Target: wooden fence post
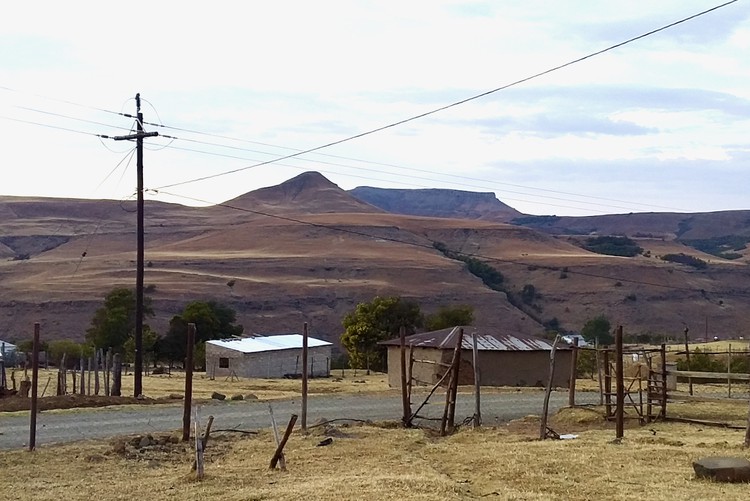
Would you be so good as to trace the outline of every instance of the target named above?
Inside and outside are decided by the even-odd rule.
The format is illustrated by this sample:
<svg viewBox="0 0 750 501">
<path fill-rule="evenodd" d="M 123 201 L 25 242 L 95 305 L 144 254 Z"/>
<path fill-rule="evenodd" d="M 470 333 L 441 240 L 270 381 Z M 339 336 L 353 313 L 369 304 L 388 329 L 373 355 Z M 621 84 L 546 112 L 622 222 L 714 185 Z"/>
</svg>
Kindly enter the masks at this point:
<svg viewBox="0 0 750 501">
<path fill-rule="evenodd" d="M 597 373 L 599 392 L 599 405 L 604 405 L 604 391 L 602 375 L 602 363 L 598 335 L 595 339 L 595 354 Z"/>
<path fill-rule="evenodd" d="M 450 377 L 446 395 L 446 399 L 444 411 L 441 423 L 441 436 L 445 436 L 447 432 L 453 430 L 455 411 L 455 404 L 458 381 L 463 335 L 463 329 L 459 328 L 450 369 Z"/>
<path fill-rule="evenodd" d="M 283 450 L 292 432 L 297 419 L 297 415 L 292 413 L 290 420 L 286 429 L 284 435 L 275 452 L 271 460 L 269 468 L 274 470 L 280 458 L 283 453 Z"/>
<path fill-rule="evenodd" d="M 301 428 L 305 434 L 307 431 L 307 414 L 308 392 L 307 361 L 308 363 L 308 326 L 307 322 L 304 322 L 303 327 L 302 352 L 302 363 L 303 367 L 302 376 Z"/>
<path fill-rule="evenodd" d="M 280 436 L 279 436 L 277 424 L 273 413 L 273 409 L 271 403 L 268 403 L 269 410 L 272 426 L 274 436 L 277 447 L 278 448 L 281 442 Z M 285 457 L 282 451 L 279 457 L 279 465 L 281 470 L 286 470 L 286 466 Z"/>
<path fill-rule="evenodd" d="M 575 394 L 576 386 L 577 370 L 578 348 L 579 341 L 576 336 L 573 340 L 571 358 L 571 364 L 569 384 L 569 396 L 568 403 L 569 407 L 575 407 Z"/>
<path fill-rule="evenodd" d="M 409 423 L 411 415 L 411 407 L 407 387 L 406 366 L 407 368 L 406 359 L 406 345 L 405 341 L 406 335 L 406 330 L 405 326 L 401 326 L 399 330 L 400 336 L 400 377 L 401 383 L 402 405 L 403 414 L 402 417 L 402 423 L 404 427 L 409 427 Z"/>
<path fill-rule="evenodd" d="M 121 360 L 121 355 L 117 352 L 113 357 L 113 368 L 112 383 L 111 396 L 121 396 L 122 365 Z"/>
<path fill-rule="evenodd" d="M 82 355 L 80 358 L 80 392 L 81 396 L 86 394 L 85 373 L 84 359 Z"/>
<path fill-rule="evenodd" d="M 101 356 L 101 349 L 96 349 L 94 356 L 95 360 L 94 361 L 94 393 L 98 396 L 100 392 L 99 369 L 102 357 Z"/>
<path fill-rule="evenodd" d="M 728 398 L 731 398 L 732 387 L 731 370 L 732 355 L 731 342 L 728 346 L 727 369 L 728 392 Z"/>
<path fill-rule="evenodd" d="M 475 410 L 473 422 L 474 428 L 480 427 L 482 423 L 481 412 L 481 405 L 480 388 L 481 386 L 479 365 L 478 346 L 478 339 L 477 341 L 478 332 L 475 330 L 472 335 L 472 354 L 473 362 L 474 380 L 475 402 Z"/>
<path fill-rule="evenodd" d="M 39 358 L 40 336 L 40 323 L 34 323 L 34 334 L 32 348 L 32 374 L 31 393 L 30 422 L 29 451 L 34 451 L 35 447 L 36 437 L 37 406 L 38 386 L 38 372 Z"/>
<path fill-rule="evenodd" d="M 621 325 L 617 327 L 615 335 L 616 357 L 616 396 L 617 400 L 616 417 L 616 438 L 622 438 L 624 434 L 624 382 L 623 345 L 623 329 Z"/>
<path fill-rule="evenodd" d="M 412 389 L 413 385 L 413 376 L 414 354 L 414 345 L 410 343 L 409 350 L 409 359 L 407 373 L 407 381 L 408 399 L 411 404 Z M 409 418 L 411 421 L 411 416 Z"/>
<path fill-rule="evenodd" d="M 603 353 L 604 373 L 604 389 L 605 409 L 606 417 L 609 418 L 612 416 L 611 398 L 612 391 L 611 384 L 611 369 L 609 359 L 609 350 L 605 349 Z"/>
<path fill-rule="evenodd" d="M 185 370 L 185 390 L 183 416 L 183 428 L 182 441 L 187 442 L 190 436 L 191 406 L 192 404 L 192 385 L 193 363 L 193 356 L 195 333 L 196 327 L 194 323 L 188 323 Z"/>
<path fill-rule="evenodd" d="M 560 340 L 560 335 L 557 334 L 553 342 L 550 354 L 549 376 L 545 392 L 540 428 L 540 439 L 543 440 L 547 438 L 547 421 L 550 395 L 554 379 L 555 357 L 557 346 Z"/>
<path fill-rule="evenodd" d="M 663 342 L 660 347 L 661 359 L 661 373 L 663 385 L 662 384 L 661 405 L 660 418 L 665 419 L 666 418 L 667 400 L 668 395 L 667 382 L 667 371 L 666 350 L 666 346 Z"/>
</svg>

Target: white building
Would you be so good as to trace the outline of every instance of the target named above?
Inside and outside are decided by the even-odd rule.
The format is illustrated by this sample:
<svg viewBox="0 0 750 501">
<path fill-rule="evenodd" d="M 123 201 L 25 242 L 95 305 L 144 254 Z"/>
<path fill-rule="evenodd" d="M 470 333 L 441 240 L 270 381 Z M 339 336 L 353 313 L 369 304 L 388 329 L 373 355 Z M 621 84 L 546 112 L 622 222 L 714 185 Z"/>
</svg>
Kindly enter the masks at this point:
<svg viewBox="0 0 750 501">
<path fill-rule="evenodd" d="M 262 336 L 219 340 L 210 340 L 206 342 L 206 372 L 209 377 L 229 376 L 263 378 L 302 377 L 302 346 L 303 336 L 299 334 L 285 334 L 283 335 Z M 308 336 L 308 364 L 307 373 L 309 377 L 328 377 L 330 373 L 331 351 L 332 343 Z"/>
</svg>

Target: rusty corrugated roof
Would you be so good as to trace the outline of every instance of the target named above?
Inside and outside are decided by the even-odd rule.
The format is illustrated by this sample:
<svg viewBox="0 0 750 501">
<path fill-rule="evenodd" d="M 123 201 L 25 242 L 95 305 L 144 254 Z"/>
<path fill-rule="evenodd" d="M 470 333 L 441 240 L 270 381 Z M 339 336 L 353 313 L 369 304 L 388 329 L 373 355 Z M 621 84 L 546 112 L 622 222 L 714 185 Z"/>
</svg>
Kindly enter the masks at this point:
<svg viewBox="0 0 750 501">
<path fill-rule="evenodd" d="M 442 349 L 454 349 L 457 341 L 459 329 L 464 329 L 462 348 L 470 351 L 473 347 L 473 337 L 476 336 L 478 350 L 489 351 L 551 351 L 552 343 L 547 340 L 530 336 L 500 333 L 496 331 L 472 326 L 461 326 L 412 335 L 406 337 L 406 346 L 412 345 L 416 347 L 426 347 Z M 397 338 L 380 343 L 389 346 L 399 345 L 401 340 Z M 571 349 L 564 344 L 559 345 L 557 349 Z"/>
</svg>

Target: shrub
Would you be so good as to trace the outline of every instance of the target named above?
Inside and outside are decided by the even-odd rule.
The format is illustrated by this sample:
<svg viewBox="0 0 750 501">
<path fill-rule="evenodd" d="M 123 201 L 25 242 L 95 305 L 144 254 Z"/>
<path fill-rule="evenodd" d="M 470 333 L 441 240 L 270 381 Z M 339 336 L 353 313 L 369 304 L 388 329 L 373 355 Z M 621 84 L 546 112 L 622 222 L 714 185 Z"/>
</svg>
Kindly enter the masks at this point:
<svg viewBox="0 0 750 501">
<path fill-rule="evenodd" d="M 699 258 L 681 253 L 677 254 L 667 254 L 661 257 L 662 260 L 675 263 L 682 264 L 698 269 L 704 269 L 708 266 L 707 262 Z"/>
</svg>

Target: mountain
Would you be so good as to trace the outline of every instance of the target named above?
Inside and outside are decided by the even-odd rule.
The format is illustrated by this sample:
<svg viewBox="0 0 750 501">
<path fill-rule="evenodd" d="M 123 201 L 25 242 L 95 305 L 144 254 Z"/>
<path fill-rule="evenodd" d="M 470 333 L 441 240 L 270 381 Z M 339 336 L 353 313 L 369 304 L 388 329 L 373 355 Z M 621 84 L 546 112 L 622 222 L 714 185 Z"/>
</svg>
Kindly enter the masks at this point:
<svg viewBox="0 0 750 501">
<path fill-rule="evenodd" d="M 645 253 L 629 258 L 596 254 L 582 248 L 578 237 L 495 221 L 488 214 L 504 212 L 488 195 L 457 194 L 450 202 L 465 218 L 394 214 L 353 197 L 318 173 L 306 173 L 277 186 L 253 191 L 215 207 L 194 207 L 146 201 L 146 258 L 145 283 L 156 315 L 146 321 L 158 332 L 165 332 L 171 317 L 192 300 L 216 300 L 234 308 L 247 333 L 292 332 L 308 322 L 312 335 L 338 343 L 343 315 L 377 295 L 398 295 L 416 300 L 428 314 L 445 305 L 471 304 L 475 309 L 476 324 L 494 329 L 531 335 L 544 332 L 543 323 L 577 331 L 587 319 L 603 313 L 630 333 L 681 334 L 684 323 L 723 337 L 740 335 L 750 320 L 750 276 L 746 250 L 738 250 L 744 257 L 726 260 L 662 235 L 636 238 Z M 82 200 L 0 196 L 0 337 L 12 341 L 30 338 L 34 322 L 41 322 L 43 339 L 83 339 L 92 316 L 109 290 L 116 286 L 135 286 L 135 206 L 110 200 Z M 681 235 L 710 236 L 711 217 L 720 217 L 723 224 L 742 232 L 742 215 L 664 215 L 671 228 L 685 229 Z M 708 263 L 703 269 L 658 259 L 667 253 L 688 253 Z M 504 276 L 499 286 L 487 287 L 482 276 L 487 270 L 476 263 L 484 263 Z M 605 218 L 608 232 L 619 233 L 616 221 L 641 218 L 634 214 Z M 662 227 L 645 225 L 643 232 L 653 232 Z M 480 201 L 491 209 L 480 215 Z M 626 232 L 638 233 L 635 223 Z M 656 221 L 658 214 L 643 220 Z"/>
<path fill-rule="evenodd" d="M 225 203 L 234 207 L 259 210 L 281 210 L 285 212 L 308 213 L 338 213 L 381 212 L 383 211 L 367 203 L 348 194 L 318 172 L 305 172 L 279 185 L 260 189 L 240 196 Z"/>
<path fill-rule="evenodd" d="M 445 189 L 388 189 L 369 187 L 356 187 L 348 192 L 353 196 L 372 205 L 393 213 L 422 216 L 437 217 L 445 217 L 469 219 L 484 219 L 502 222 L 506 222 L 521 215 L 521 213 L 498 200 L 493 193 L 478 193 L 465 191 Z"/>
</svg>

